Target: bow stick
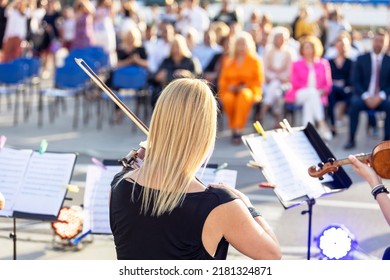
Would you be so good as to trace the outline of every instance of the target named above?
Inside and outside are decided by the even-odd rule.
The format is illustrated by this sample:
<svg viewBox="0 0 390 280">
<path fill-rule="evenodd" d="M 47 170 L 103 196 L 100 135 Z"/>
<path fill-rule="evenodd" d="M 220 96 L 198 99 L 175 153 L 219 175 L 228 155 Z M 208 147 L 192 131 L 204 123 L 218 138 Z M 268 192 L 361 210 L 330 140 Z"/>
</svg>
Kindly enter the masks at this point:
<svg viewBox="0 0 390 280">
<path fill-rule="evenodd" d="M 84 72 L 103 90 L 111 99 L 129 118 L 147 135 L 148 135 L 149 131 L 147 126 L 124 104 L 115 94 L 100 78 L 89 66 L 84 60 L 79 58 L 75 58 L 75 61 Z"/>
</svg>

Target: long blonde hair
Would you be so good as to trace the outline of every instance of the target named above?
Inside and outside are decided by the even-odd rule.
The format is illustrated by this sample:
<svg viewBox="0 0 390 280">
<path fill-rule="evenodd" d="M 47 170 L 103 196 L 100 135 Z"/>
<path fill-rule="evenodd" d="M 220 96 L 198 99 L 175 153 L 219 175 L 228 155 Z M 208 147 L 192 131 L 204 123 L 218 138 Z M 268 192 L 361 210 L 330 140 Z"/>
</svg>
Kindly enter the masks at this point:
<svg viewBox="0 0 390 280">
<path fill-rule="evenodd" d="M 173 81 L 165 87 L 156 104 L 151 120 L 144 162 L 139 171 L 144 179 L 144 187 L 142 193 L 142 204 L 141 213 L 151 213 L 151 215 L 159 216 L 165 213 L 169 213 L 182 202 L 191 182 L 195 178 L 195 174 L 211 154 L 215 142 L 217 126 L 217 104 L 211 90 L 206 82 L 202 80 L 187 78 L 181 78 Z"/>
</svg>

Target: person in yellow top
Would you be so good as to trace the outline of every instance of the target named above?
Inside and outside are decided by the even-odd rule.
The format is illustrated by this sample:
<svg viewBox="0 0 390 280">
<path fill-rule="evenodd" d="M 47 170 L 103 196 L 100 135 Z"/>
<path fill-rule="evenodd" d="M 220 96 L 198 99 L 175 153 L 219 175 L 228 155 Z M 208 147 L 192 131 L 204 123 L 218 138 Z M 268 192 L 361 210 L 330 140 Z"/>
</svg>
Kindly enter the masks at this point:
<svg viewBox="0 0 390 280">
<path fill-rule="evenodd" d="M 295 24 L 294 31 L 294 36 L 296 40 L 298 40 L 302 37 L 304 36 L 317 35 L 318 31 L 318 27 L 316 22 L 315 21 L 311 21 L 309 17 L 309 10 L 305 7 L 304 7 L 300 9 L 298 17 Z"/>
<path fill-rule="evenodd" d="M 224 58 L 218 83 L 219 90 L 218 95 L 222 105 L 222 110 L 227 116 L 229 128 L 232 130 L 232 140 L 234 144 L 240 144 L 242 131 L 246 125 L 248 117 L 254 104 L 260 102 L 262 98 L 262 86 L 264 82 L 264 78 L 263 63 L 256 53 L 256 47 L 252 36 L 248 32 L 242 31 L 238 35 L 234 41 L 232 52 L 228 57 Z"/>
</svg>

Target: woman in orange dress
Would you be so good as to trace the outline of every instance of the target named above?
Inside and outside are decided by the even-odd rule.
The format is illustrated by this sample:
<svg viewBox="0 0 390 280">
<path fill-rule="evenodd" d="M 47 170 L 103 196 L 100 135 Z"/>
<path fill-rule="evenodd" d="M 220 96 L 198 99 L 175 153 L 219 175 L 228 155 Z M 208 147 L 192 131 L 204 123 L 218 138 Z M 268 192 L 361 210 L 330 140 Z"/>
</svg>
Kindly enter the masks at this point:
<svg viewBox="0 0 390 280">
<path fill-rule="evenodd" d="M 252 36 L 248 32 L 242 31 L 237 37 L 234 42 L 231 55 L 225 58 L 222 65 L 221 72 L 218 82 L 219 91 L 218 96 L 222 104 L 223 110 L 227 117 L 229 127 L 232 131 L 232 140 L 234 144 L 240 144 L 242 132 L 246 125 L 248 117 L 254 104 L 260 102 L 262 97 L 262 87 L 264 80 L 264 76 L 263 67 L 261 59 L 257 56 L 255 44 Z"/>
</svg>

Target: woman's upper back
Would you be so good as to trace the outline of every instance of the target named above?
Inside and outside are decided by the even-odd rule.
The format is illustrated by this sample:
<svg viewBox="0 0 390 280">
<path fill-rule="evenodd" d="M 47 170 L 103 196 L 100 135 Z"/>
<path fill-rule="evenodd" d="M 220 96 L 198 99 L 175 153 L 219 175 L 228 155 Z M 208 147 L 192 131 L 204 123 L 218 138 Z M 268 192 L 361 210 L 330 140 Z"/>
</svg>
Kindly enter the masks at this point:
<svg viewBox="0 0 390 280">
<path fill-rule="evenodd" d="M 158 217 L 147 214 L 146 215 L 140 214 L 141 204 L 140 196 L 142 192 L 143 187 L 123 179 L 117 186 L 113 181 L 110 202 L 110 223 L 114 238 L 118 259 L 213 259 L 207 252 L 202 243 L 202 232 L 205 221 L 211 211 L 216 207 L 220 205 L 231 201 L 236 198 L 229 193 L 219 189 L 209 188 L 202 192 L 187 193 L 181 205 L 177 207 L 169 214 L 164 214 Z M 226 259 L 228 244 L 225 240 L 221 240 L 215 255 L 215 259 Z M 134 190 L 134 200 L 130 199 Z"/>
</svg>

